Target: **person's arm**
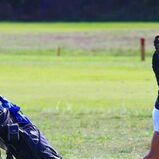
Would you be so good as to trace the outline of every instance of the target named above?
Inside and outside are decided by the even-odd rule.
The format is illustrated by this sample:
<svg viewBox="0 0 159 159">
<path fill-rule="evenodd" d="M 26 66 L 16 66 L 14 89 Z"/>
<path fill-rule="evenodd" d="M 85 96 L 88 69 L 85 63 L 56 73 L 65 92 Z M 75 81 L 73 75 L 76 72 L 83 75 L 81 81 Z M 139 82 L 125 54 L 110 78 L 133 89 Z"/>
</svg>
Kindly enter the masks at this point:
<svg viewBox="0 0 159 159">
<path fill-rule="evenodd" d="M 158 85 L 159 85 L 159 54 L 158 53 L 154 53 L 152 61 L 152 67 L 155 74 Z"/>
</svg>

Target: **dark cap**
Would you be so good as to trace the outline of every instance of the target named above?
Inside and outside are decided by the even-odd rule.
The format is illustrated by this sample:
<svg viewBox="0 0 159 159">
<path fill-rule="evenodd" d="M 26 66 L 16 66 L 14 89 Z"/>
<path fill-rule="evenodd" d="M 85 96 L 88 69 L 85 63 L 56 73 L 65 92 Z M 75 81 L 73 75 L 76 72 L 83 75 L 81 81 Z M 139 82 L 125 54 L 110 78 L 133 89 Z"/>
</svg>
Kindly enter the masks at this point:
<svg viewBox="0 0 159 159">
<path fill-rule="evenodd" d="M 157 35 L 154 40 L 154 45 L 158 44 L 159 42 L 159 35 Z"/>
</svg>

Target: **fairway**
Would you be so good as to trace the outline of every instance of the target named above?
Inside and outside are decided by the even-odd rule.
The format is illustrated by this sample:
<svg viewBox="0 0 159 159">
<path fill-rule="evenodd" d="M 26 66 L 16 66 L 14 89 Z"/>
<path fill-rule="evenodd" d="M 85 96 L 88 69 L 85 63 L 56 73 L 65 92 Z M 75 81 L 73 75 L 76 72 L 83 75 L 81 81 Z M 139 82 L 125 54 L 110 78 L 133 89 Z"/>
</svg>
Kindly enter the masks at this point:
<svg viewBox="0 0 159 159">
<path fill-rule="evenodd" d="M 150 67 L 150 60 L 142 64 L 138 59 L 124 58 L 126 59 L 106 58 L 92 58 L 89 62 L 89 59 L 83 57 L 78 59 L 68 58 L 64 58 L 44 57 L 45 61 L 41 58 L 34 60 L 34 56 L 29 56 L 25 61 L 25 57 L 12 56 L 13 61 L 8 61 L 6 57 L 2 55 L 0 71 L 1 72 L 0 81 L 1 93 L 16 103 L 22 106 L 23 111 L 42 129 L 53 145 L 58 148 L 65 158 L 138 158 L 146 151 L 147 145 L 152 132 L 151 117 L 151 111 L 156 92 L 155 82 Z"/>
<path fill-rule="evenodd" d="M 67 32 L 67 26 L 69 29 L 69 24 L 59 24 L 63 29 L 66 25 L 66 31 L 60 31 L 56 32 L 52 31 L 53 24 L 26 24 L 31 26 L 25 28 L 25 24 L 14 24 L 2 23 L 0 26 L 1 55 L 0 62 L 0 82 L 1 94 L 13 102 L 21 106 L 24 113 L 28 115 L 31 119 L 44 133 L 52 144 L 65 159 L 137 159 L 142 158 L 149 148 L 149 144 L 153 130 L 152 125 L 151 113 L 157 94 L 157 86 L 154 75 L 151 68 L 151 56 L 153 52 L 153 47 L 151 43 L 151 39 L 156 32 L 157 23 L 148 24 L 136 24 L 133 28 L 130 24 L 127 29 L 120 26 L 125 24 L 120 24 L 118 29 L 114 24 L 114 29 L 110 29 L 111 27 L 101 31 L 101 28 L 108 24 L 100 24 L 97 32 L 88 31 L 89 24 L 80 24 L 86 26 L 84 32 L 80 29 L 80 33 L 76 30 Z M 148 40 L 148 54 L 145 62 L 140 62 L 139 49 L 136 44 L 138 39 L 141 35 L 145 35 Z M 81 44 L 78 48 L 78 39 L 74 44 L 72 39 L 77 39 L 79 36 L 88 41 L 89 48 Z M 60 45 L 64 43 L 68 45 L 63 45 L 61 56 L 56 56 L 56 48 Z M 118 40 L 113 44 L 110 40 L 117 36 Z M 96 36 L 98 40 L 93 39 L 92 42 L 88 37 L 92 37 Z M 119 42 L 124 48 L 114 45 Z M 64 36 L 64 41 L 57 41 Z M 136 34 L 126 34 L 131 31 Z M 101 44 L 102 40 L 107 45 Z M 71 42 L 67 43 L 68 37 Z M 50 34 L 49 41 L 46 40 Z M 131 39 L 129 44 L 127 38 Z M 13 29 L 13 25 L 18 26 Z M 38 26 L 43 29 L 38 30 Z M 124 40 L 120 43 L 120 38 Z"/>
</svg>

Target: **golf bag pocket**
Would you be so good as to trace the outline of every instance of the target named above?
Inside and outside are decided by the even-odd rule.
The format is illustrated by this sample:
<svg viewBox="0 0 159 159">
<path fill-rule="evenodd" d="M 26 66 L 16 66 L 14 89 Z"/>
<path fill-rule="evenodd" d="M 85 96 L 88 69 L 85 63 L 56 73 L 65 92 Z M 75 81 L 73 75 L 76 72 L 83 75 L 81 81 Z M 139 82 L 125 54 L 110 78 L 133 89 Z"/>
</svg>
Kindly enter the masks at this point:
<svg viewBox="0 0 159 159">
<path fill-rule="evenodd" d="M 16 124 L 7 125 L 8 131 L 8 141 L 9 143 L 13 143 L 19 141 L 19 125 L 15 123 Z"/>
<path fill-rule="evenodd" d="M 21 135 L 25 142 L 26 142 L 30 145 L 34 145 L 34 146 L 38 144 L 40 140 L 40 132 L 36 127 L 36 126 L 28 124 L 29 125 L 24 126 L 20 131 L 21 131 Z"/>
<path fill-rule="evenodd" d="M 62 159 L 62 157 L 58 155 L 58 154 L 54 148 L 49 144 L 47 140 L 37 127 L 33 125 L 27 125 L 25 126 L 24 126 L 22 130 L 20 128 L 20 137 L 24 144 L 25 143 L 27 145 L 32 152 L 33 155 L 34 153 L 34 159 Z"/>
</svg>

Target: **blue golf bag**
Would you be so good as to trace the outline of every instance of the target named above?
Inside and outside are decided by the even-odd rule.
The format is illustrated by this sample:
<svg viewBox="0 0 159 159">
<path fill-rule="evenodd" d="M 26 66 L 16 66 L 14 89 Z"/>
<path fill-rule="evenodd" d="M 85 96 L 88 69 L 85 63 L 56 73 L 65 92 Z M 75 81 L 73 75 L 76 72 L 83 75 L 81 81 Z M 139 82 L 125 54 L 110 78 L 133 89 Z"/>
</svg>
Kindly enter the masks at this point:
<svg viewBox="0 0 159 159">
<path fill-rule="evenodd" d="M 37 127 L 34 125 L 32 123 L 27 117 L 20 112 L 20 107 L 14 104 L 13 104 L 4 98 L 4 97 L 0 96 L 0 103 L 1 101 L 0 110 L 0 148 L 4 149 L 6 151 L 7 157 L 6 159 L 13 159 L 13 157 L 17 159 L 62 159 L 62 158 L 56 151 L 48 142 L 47 140 Z"/>
</svg>

